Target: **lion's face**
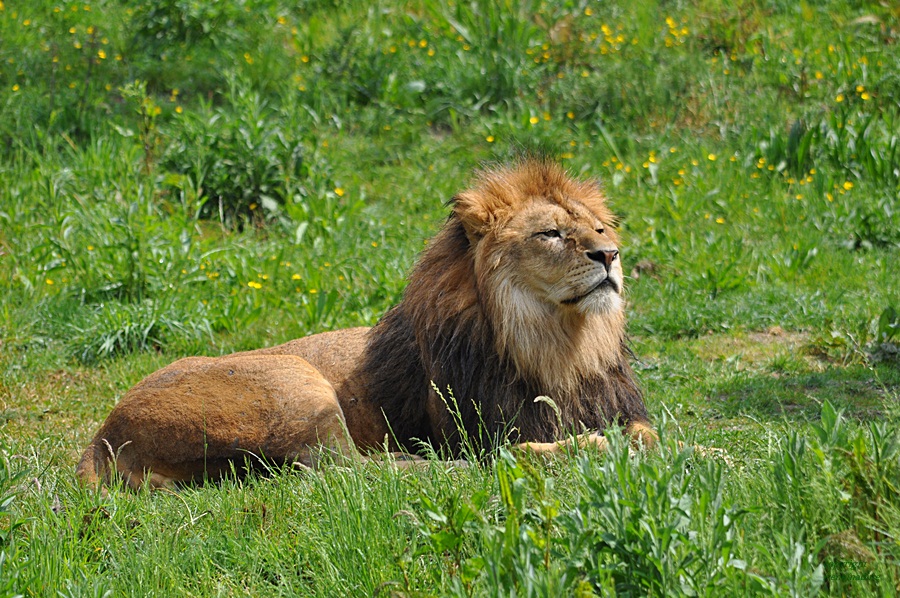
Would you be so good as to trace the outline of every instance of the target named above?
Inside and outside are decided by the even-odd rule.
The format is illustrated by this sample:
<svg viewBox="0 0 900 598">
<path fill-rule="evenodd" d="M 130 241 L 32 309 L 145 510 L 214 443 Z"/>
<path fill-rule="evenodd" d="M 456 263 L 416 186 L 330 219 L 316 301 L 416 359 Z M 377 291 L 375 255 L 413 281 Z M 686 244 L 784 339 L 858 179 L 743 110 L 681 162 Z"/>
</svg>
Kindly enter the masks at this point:
<svg viewBox="0 0 900 598">
<path fill-rule="evenodd" d="M 584 315 L 614 312 L 622 309 L 623 274 L 617 245 L 610 225 L 577 200 L 571 199 L 563 205 L 552 200 L 539 198 L 532 201 L 515 214 L 496 234 L 495 252 L 504 256 L 505 266 L 514 269 L 514 279 L 509 282 L 520 286 L 522 292 L 563 312 L 573 310 Z"/>
<path fill-rule="evenodd" d="M 475 258 L 475 270 L 483 296 L 499 294 L 507 301 L 531 313 L 597 315 L 618 313 L 622 310 L 623 276 L 615 232 L 612 227 L 613 218 L 596 183 L 574 180 L 556 165 L 533 161 L 521 164 L 516 168 L 484 173 L 476 187 L 456 196 L 456 212 L 466 228 Z"/>
</svg>

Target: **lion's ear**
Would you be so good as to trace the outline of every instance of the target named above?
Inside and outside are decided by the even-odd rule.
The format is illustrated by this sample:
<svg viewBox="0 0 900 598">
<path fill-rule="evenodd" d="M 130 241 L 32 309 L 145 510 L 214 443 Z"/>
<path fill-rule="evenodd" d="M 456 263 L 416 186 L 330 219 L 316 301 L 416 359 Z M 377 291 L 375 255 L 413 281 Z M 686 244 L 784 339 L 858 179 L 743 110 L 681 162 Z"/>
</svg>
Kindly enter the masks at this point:
<svg viewBox="0 0 900 598">
<path fill-rule="evenodd" d="M 484 236 L 490 228 L 494 220 L 493 215 L 480 194 L 470 191 L 465 191 L 454 196 L 451 201 L 454 207 L 454 213 L 461 221 L 471 242 L 475 242 Z"/>
</svg>

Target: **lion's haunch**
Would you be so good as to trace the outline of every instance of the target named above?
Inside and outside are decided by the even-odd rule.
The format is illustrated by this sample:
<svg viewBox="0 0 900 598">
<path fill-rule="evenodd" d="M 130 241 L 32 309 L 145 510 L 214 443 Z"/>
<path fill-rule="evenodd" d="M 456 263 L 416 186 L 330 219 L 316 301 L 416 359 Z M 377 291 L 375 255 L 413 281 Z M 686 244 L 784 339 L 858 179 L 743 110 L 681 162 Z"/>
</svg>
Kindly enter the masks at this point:
<svg viewBox="0 0 900 598">
<path fill-rule="evenodd" d="M 524 443 L 535 450 L 555 450 L 571 442 L 605 445 L 595 432 L 617 422 L 649 443 L 654 437 L 626 347 L 622 269 L 613 217 L 596 182 L 571 179 L 557 164 L 527 157 L 507 167 L 480 172 L 471 188 L 454 197 L 452 214 L 418 260 L 401 301 L 372 328 L 357 328 L 314 335 L 276 347 L 215 358 L 187 358 L 158 371 L 130 390 L 111 413 L 83 455 L 77 474 L 92 484 L 117 472 L 133 486 L 160 485 L 219 477 L 233 466 L 263 460 L 311 463 L 322 448 L 351 452 L 351 443 L 365 453 L 384 449 L 416 451 L 424 440 L 458 455 L 467 436 L 476 449 L 506 442 Z"/>
<path fill-rule="evenodd" d="M 111 463 L 132 486 L 139 487 L 147 474 L 151 485 L 160 486 L 175 481 L 202 481 L 205 477 L 216 478 L 230 470 L 234 463 L 239 470 L 246 464 L 297 462 L 312 465 L 315 454 L 310 448 L 320 446 L 347 451 L 342 412 L 331 384 L 311 365 L 298 357 L 289 355 L 238 355 L 219 358 L 192 357 L 180 360 L 150 375 L 128 392 L 113 410 L 84 454 L 76 472 L 86 481 L 109 478 Z"/>
</svg>

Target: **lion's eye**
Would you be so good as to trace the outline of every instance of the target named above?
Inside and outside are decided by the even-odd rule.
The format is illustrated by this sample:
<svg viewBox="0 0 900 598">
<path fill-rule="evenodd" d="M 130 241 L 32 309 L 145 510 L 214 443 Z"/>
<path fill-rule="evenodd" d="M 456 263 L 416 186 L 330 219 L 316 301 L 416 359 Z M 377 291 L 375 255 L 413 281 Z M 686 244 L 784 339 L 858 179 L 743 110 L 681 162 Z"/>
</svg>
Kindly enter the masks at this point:
<svg viewBox="0 0 900 598">
<path fill-rule="evenodd" d="M 603 227 L 601 227 L 595 230 L 599 234 L 604 234 L 605 230 Z"/>
<path fill-rule="evenodd" d="M 554 238 L 561 238 L 561 231 L 554 229 L 550 229 L 538 232 L 536 235 L 549 239 Z"/>
</svg>

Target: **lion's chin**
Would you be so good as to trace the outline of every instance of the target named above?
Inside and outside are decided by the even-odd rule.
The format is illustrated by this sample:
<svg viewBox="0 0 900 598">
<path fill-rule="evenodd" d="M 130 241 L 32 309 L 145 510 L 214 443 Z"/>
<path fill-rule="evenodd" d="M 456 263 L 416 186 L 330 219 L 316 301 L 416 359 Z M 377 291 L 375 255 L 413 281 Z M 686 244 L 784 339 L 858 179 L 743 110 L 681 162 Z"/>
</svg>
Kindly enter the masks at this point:
<svg viewBox="0 0 900 598">
<path fill-rule="evenodd" d="M 603 283 L 586 294 L 577 298 L 572 302 L 565 303 L 583 315 L 601 315 L 621 311 L 623 307 L 623 301 L 621 296 L 612 283 L 608 284 L 605 280 Z"/>
</svg>

